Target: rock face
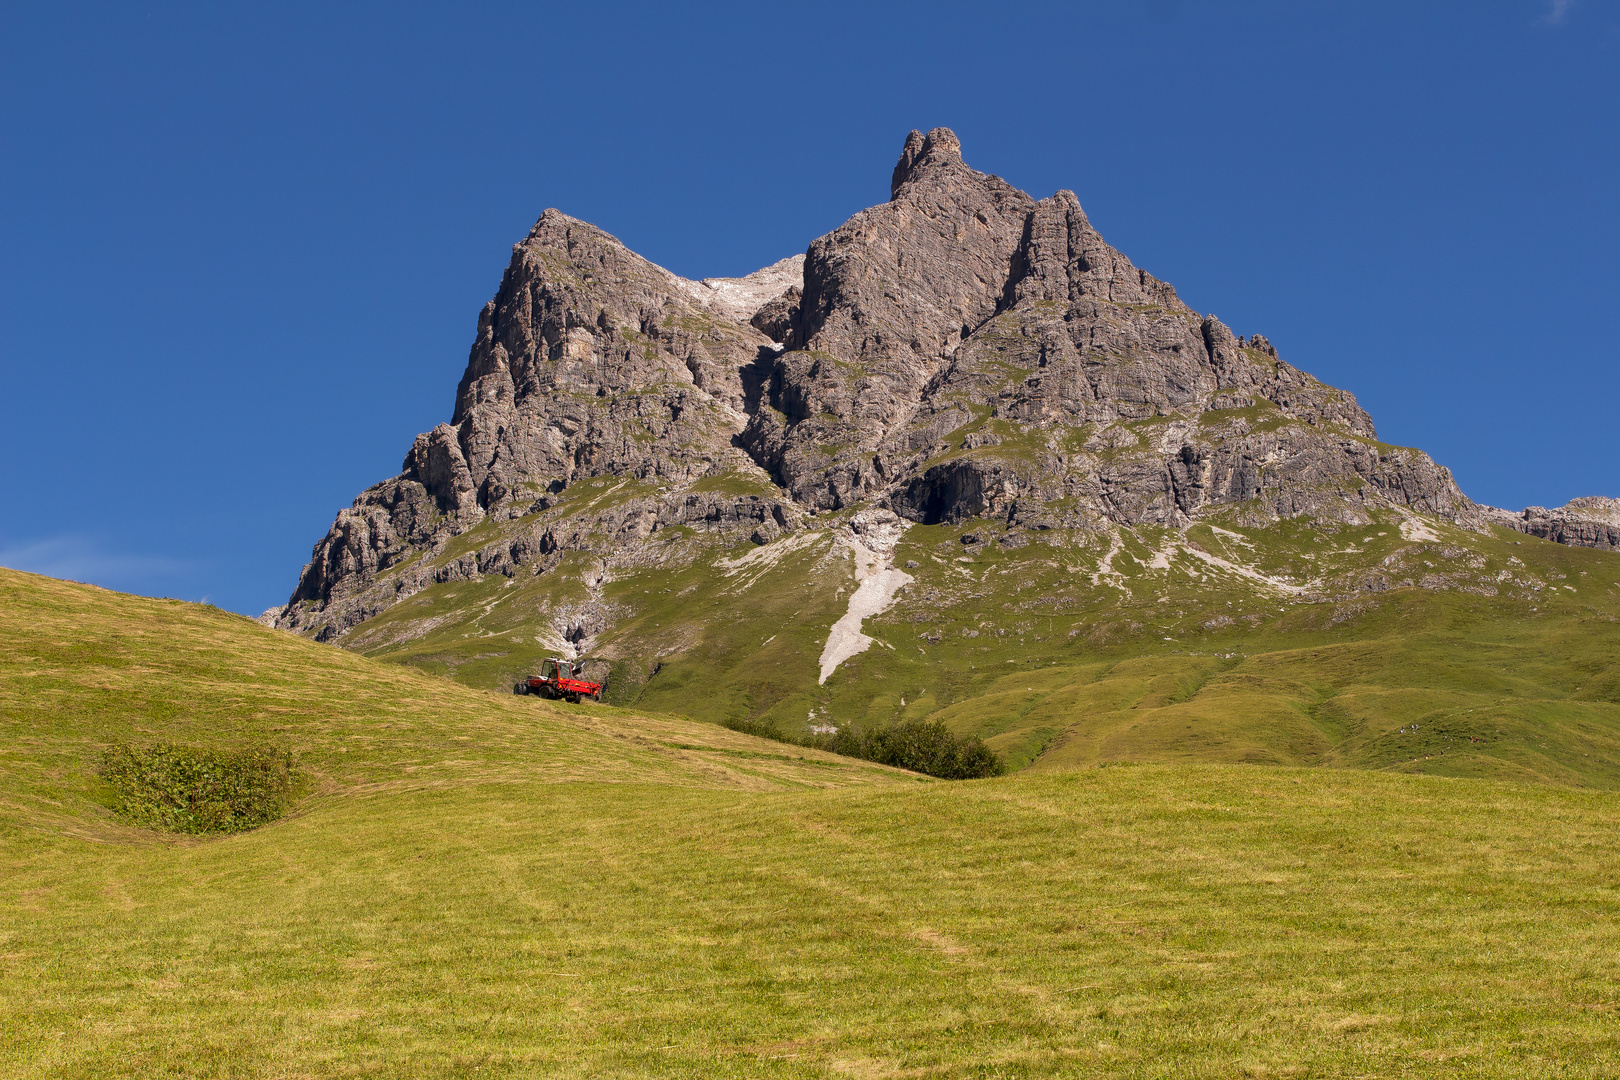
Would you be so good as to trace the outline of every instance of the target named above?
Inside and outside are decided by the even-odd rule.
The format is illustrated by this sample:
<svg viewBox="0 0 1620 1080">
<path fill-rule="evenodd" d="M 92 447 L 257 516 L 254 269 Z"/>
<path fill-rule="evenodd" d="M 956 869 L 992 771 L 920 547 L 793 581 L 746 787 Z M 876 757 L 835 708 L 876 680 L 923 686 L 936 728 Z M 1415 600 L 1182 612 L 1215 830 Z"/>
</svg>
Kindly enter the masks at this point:
<svg viewBox="0 0 1620 1080">
<path fill-rule="evenodd" d="M 954 133 L 910 133 L 892 177 L 890 201 L 863 211 L 797 255 L 743 278 L 686 281 L 632 253 L 612 235 L 549 209 L 515 250 L 495 298 L 484 307 L 450 422 L 416 438 L 397 476 L 363 492 L 317 545 L 287 606 L 265 614 L 269 623 L 330 639 L 432 582 L 546 565 L 606 530 L 621 553 L 673 525 L 762 544 L 799 527 L 804 514 L 870 505 L 923 524 L 994 516 L 1021 530 L 1187 524 L 1224 507 L 1255 523 L 1304 515 L 1358 523 L 1372 506 L 1403 506 L 1473 529 L 1495 520 L 1463 496 L 1448 472 L 1419 451 L 1383 445 L 1352 394 L 1326 386 L 1284 361 L 1265 337 L 1238 338 L 1213 315 L 1201 315 L 1101 239 L 1071 191 L 1038 200 L 965 164 Z M 549 510 L 580 482 L 609 477 L 641 484 L 591 531 Z M 1615 529 L 1566 509 L 1535 516 L 1553 540 L 1615 546 Z M 493 523 L 485 542 L 466 534 Z"/>
<path fill-rule="evenodd" d="M 1580 497 L 1572 500 L 1562 507 L 1550 510 L 1539 506 L 1532 506 L 1518 513 L 1491 507 L 1481 507 L 1491 523 L 1563 544 L 1620 551 L 1620 500 L 1603 497 Z"/>
<path fill-rule="evenodd" d="M 877 496 L 914 521 L 957 520 L 1075 496 L 1081 504 L 1075 520 L 1185 524 L 1203 506 L 1263 498 L 1270 514 L 1349 513 L 1342 496 L 1387 499 L 1473 525 L 1478 516 L 1446 472 L 1420 453 L 1382 446 L 1356 400 L 1283 363 L 1265 338 L 1237 339 L 1218 319 L 1191 312 L 1168 285 L 1139 269 L 1099 237 L 1071 191 L 1039 201 L 965 165 L 956 136 L 942 129 L 909 137 L 893 177 L 891 202 L 862 212 L 808 249 L 800 308 L 778 335 L 785 349 L 772 370 L 764 408 L 755 411 L 741 441 L 800 504 L 835 510 Z"/>
<path fill-rule="evenodd" d="M 333 635 L 443 575 L 398 574 L 393 588 L 359 596 L 379 574 L 488 520 L 512 520 L 544 507 L 544 499 L 583 479 L 607 475 L 679 483 L 748 463 L 732 446 L 778 348 L 748 321 L 762 296 L 776 297 L 797 277 L 798 259 L 789 259 L 745 279 L 683 280 L 632 253 L 610 234 L 549 209 L 515 250 L 495 299 L 484 307 L 450 422 L 417 437 L 398 476 L 363 492 L 318 545 L 288 605 L 274 620 L 280 625 Z M 506 556 L 481 557 L 474 572 L 484 573 L 546 553 L 543 537 L 509 543 Z M 784 521 L 798 512 L 782 507 L 752 515 L 760 526 Z M 736 518 L 708 499 L 697 520 Z M 666 521 L 683 520 L 685 505 Z"/>
</svg>

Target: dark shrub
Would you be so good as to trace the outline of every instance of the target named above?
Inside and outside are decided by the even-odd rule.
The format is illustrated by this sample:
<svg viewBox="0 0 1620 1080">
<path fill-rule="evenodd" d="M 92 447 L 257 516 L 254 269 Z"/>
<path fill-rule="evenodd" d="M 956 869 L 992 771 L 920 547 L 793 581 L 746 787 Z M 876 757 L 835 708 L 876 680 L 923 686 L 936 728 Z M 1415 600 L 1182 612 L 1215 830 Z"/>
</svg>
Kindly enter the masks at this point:
<svg viewBox="0 0 1620 1080">
<path fill-rule="evenodd" d="M 728 719 L 723 722 L 723 726 L 731 730 L 758 737 L 779 741 L 788 741 L 774 724 L 768 721 L 745 718 L 739 719 Z"/>
<path fill-rule="evenodd" d="M 185 833 L 237 832 L 281 818 L 297 796 L 302 783 L 289 751 L 268 746 L 226 751 L 159 743 L 142 749 L 123 744 L 112 746 L 104 756 L 101 774 L 115 792 L 114 811 L 135 824 Z"/>
<path fill-rule="evenodd" d="M 970 779 L 1002 775 L 1006 764 L 982 740 L 974 736 L 954 736 L 941 721 L 907 721 L 867 734 L 846 726 L 828 734 L 808 734 L 797 737 L 782 732 L 774 723 L 763 719 L 733 718 L 722 721 L 724 727 L 746 734 L 872 761 L 945 779 Z"/>
<path fill-rule="evenodd" d="M 869 739 L 851 727 L 842 727 L 829 736 L 813 737 L 805 741 L 810 744 L 831 752 L 853 757 L 871 759 L 871 748 Z"/>
<path fill-rule="evenodd" d="M 867 754 L 861 755 L 878 762 L 945 779 L 965 779 L 999 775 L 1004 769 L 1004 764 L 979 738 L 971 736 L 959 737 L 951 733 L 941 721 L 903 722 L 867 735 Z"/>
<path fill-rule="evenodd" d="M 1005 770 L 1004 762 L 976 736 L 954 736 L 940 721 L 910 721 L 896 724 L 889 728 L 863 734 L 847 727 L 827 736 L 809 736 L 800 741 L 805 745 L 851 757 L 857 757 L 945 779 L 969 779 L 1000 775 Z"/>
</svg>

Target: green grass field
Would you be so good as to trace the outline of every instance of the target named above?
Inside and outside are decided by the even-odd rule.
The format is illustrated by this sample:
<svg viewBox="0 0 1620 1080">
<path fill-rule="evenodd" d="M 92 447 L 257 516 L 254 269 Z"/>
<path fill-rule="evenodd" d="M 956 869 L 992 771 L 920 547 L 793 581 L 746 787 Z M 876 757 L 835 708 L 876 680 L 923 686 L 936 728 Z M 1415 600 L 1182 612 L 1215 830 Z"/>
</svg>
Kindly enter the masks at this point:
<svg viewBox="0 0 1620 1080">
<path fill-rule="evenodd" d="M 1598 772 L 1565 784 L 1417 774 L 1397 760 L 1378 770 L 1245 764 L 1064 764 L 1058 745 L 1039 768 L 994 780 L 944 783 L 748 737 L 708 724 L 607 706 L 564 707 L 495 693 L 271 631 L 226 613 L 0 571 L 0 1070 L 21 1077 L 631 1076 L 1611 1077 L 1620 1072 L 1620 809 Z M 226 748 L 273 740 L 296 751 L 312 790 L 287 819 L 227 838 L 183 838 L 131 828 L 112 817 L 95 765 L 109 743 L 160 739 Z M 1162 710 L 1197 701 L 1181 671 L 1119 670 L 1124 659 L 1101 657 L 1082 686 L 1139 678 Z M 1305 641 L 1255 677 L 1325 687 L 1336 655 Z M 1199 670 L 1203 689 L 1242 666 L 1172 655 Z M 1496 693 L 1465 674 L 1435 693 Z M 1521 653 L 1515 679 L 1543 670 Z"/>
</svg>

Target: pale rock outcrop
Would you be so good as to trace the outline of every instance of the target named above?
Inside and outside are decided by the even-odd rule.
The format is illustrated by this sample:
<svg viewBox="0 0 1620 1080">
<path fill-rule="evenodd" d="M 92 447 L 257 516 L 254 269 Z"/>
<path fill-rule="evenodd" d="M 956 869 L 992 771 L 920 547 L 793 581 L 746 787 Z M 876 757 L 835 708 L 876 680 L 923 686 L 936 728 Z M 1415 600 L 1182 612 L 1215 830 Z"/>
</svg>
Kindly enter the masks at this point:
<svg viewBox="0 0 1620 1080">
<path fill-rule="evenodd" d="M 1620 551 L 1620 500 L 1606 497 L 1579 497 L 1554 510 L 1533 505 L 1518 513 L 1493 507 L 1480 507 L 1491 523 L 1563 544 Z"/>
</svg>

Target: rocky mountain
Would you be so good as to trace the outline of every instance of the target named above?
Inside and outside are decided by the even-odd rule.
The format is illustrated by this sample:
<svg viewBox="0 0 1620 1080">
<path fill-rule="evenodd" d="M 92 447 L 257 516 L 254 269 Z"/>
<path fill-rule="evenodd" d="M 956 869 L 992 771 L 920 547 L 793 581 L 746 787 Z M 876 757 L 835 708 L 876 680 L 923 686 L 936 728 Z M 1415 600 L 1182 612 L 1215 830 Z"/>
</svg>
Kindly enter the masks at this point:
<svg viewBox="0 0 1620 1080">
<path fill-rule="evenodd" d="M 496 685 L 548 649 L 590 650 L 613 667 L 621 701 L 669 683 L 668 669 L 704 650 L 743 687 L 726 716 L 796 709 L 815 720 L 816 691 L 880 639 L 862 631 L 863 620 L 911 619 L 924 655 L 943 640 L 925 625 L 953 621 L 976 636 L 995 594 L 962 586 L 981 552 L 1027 553 L 1026 579 L 1045 583 L 1050 643 L 1115 642 L 1143 633 L 1142 602 L 1207 635 L 1254 625 L 1242 607 L 1332 603 L 1341 614 L 1373 594 L 1408 588 L 1531 597 L 1546 583 L 1485 544 L 1497 526 L 1566 544 L 1616 548 L 1615 501 L 1587 500 L 1517 515 L 1474 504 L 1424 452 L 1382 443 L 1356 399 L 1289 364 L 1264 336 L 1240 337 L 1103 241 L 1071 191 L 1039 200 L 965 164 L 955 135 L 939 129 L 909 135 L 891 179 L 891 196 L 793 256 L 741 279 L 685 280 L 647 261 L 598 228 L 548 209 L 519 245 L 479 323 L 450 421 L 416 438 L 398 475 L 363 492 L 318 543 L 287 605 L 262 617 L 272 625 Z M 749 633 L 719 645 L 726 596 Z M 1086 613 L 1059 635 L 1053 612 Z"/>
</svg>

